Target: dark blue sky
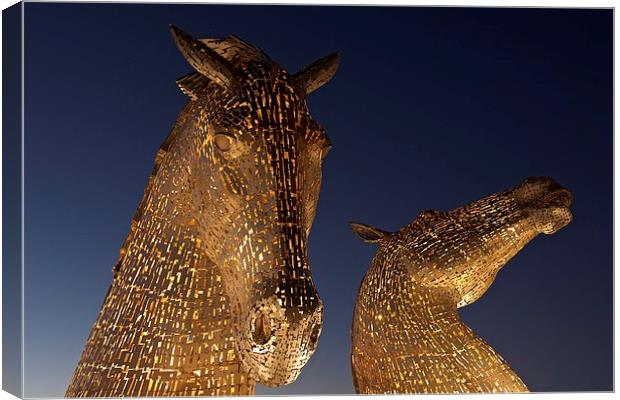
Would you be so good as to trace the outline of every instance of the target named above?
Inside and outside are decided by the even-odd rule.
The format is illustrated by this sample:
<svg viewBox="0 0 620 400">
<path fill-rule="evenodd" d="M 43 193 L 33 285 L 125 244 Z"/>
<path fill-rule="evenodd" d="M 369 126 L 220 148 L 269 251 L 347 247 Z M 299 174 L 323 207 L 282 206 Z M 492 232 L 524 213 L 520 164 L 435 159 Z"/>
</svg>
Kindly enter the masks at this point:
<svg viewBox="0 0 620 400">
<path fill-rule="evenodd" d="M 533 391 L 612 390 L 612 21 L 612 10 L 330 7 L 177 5 L 48 4 L 28 3 L 25 10 L 25 208 L 25 313 L 25 383 L 27 396 L 62 396 L 112 277 L 111 271 L 150 172 L 156 152 L 186 101 L 174 81 L 191 70 L 169 38 L 168 23 L 174 23 L 197 37 L 221 37 L 232 33 L 258 46 L 291 72 L 334 50 L 341 50 L 342 64 L 334 80 L 311 96 L 309 103 L 312 114 L 327 130 L 334 145 L 324 164 L 324 182 L 309 247 L 313 273 L 325 307 L 324 327 L 318 350 L 294 385 L 274 390 L 259 388 L 258 393 L 352 393 L 349 357 L 351 316 L 358 286 L 376 249 L 357 240 L 346 225 L 352 219 L 395 231 L 425 208 L 448 210 L 516 184 L 530 175 L 550 175 L 574 193 L 574 222 L 555 235 L 538 237 L 509 263 L 482 300 L 462 310 L 463 319 L 502 354 Z"/>
</svg>

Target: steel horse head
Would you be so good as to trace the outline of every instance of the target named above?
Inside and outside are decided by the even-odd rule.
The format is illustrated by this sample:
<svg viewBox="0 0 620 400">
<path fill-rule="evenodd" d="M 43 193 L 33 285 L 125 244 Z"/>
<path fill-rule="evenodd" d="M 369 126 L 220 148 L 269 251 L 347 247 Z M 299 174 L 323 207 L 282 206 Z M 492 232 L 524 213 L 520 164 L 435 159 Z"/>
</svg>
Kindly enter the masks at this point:
<svg viewBox="0 0 620 400">
<path fill-rule="evenodd" d="M 172 25 L 171 30 L 179 50 L 196 72 L 180 80 L 179 85 L 193 100 L 192 118 L 188 125 L 189 138 L 198 161 L 193 174 L 193 202 L 198 227 L 206 239 L 207 256 L 220 268 L 225 289 L 232 302 L 238 352 L 244 366 L 262 383 L 275 386 L 292 382 L 315 349 L 321 329 L 323 308 L 311 275 L 307 252 L 307 239 L 314 216 L 320 188 L 322 159 L 330 148 L 330 142 L 323 129 L 309 114 L 305 97 L 331 79 L 337 69 L 339 58 L 335 53 L 291 76 L 262 52 L 233 37 L 222 41 L 199 41 Z"/>
<path fill-rule="evenodd" d="M 195 70 L 176 82 L 189 99 L 170 134 L 157 153 L 154 169 L 115 268 L 113 281 L 67 391 L 67 397 L 172 396 L 254 394 L 255 381 L 273 387 L 293 382 L 316 349 L 322 326 L 323 307 L 311 275 L 307 249 L 307 241 L 317 205 L 321 181 L 322 161 L 331 146 L 324 129 L 309 115 L 305 97 L 330 80 L 338 68 L 338 53 L 326 57 L 291 75 L 260 50 L 233 36 L 223 39 L 195 39 L 171 25 L 172 35 L 182 55 Z"/>
</svg>

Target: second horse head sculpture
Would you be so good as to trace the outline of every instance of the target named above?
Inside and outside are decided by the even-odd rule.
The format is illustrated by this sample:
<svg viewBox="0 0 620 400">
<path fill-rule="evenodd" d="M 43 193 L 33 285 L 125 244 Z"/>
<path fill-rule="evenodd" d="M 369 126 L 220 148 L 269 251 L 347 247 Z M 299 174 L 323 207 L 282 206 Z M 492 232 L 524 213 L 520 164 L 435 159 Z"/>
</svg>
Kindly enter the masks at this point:
<svg viewBox="0 0 620 400">
<path fill-rule="evenodd" d="M 254 393 L 255 381 L 274 387 L 294 381 L 315 350 L 321 330 L 323 308 L 309 269 L 307 242 L 319 195 L 322 161 L 331 144 L 323 128 L 309 115 L 305 97 L 331 79 L 339 64 L 337 53 L 319 60 L 295 74 L 289 74 L 263 52 L 237 38 L 197 40 L 172 25 L 171 31 L 179 50 L 195 71 L 177 81 L 181 89 L 191 99 L 181 112 L 173 130 L 157 154 L 155 166 L 116 266 L 114 279 L 67 392 L 67 396 L 180 396 Z"/>
<path fill-rule="evenodd" d="M 516 187 L 487 197 L 448 212 L 425 211 L 398 232 L 391 233 L 363 224 L 351 223 L 352 229 L 365 241 L 380 245 L 359 290 L 354 314 L 352 332 L 352 365 L 355 388 L 358 393 L 453 393 L 476 392 L 519 392 L 528 390 L 519 377 L 493 348 L 460 321 L 457 309 L 472 303 L 485 293 L 494 280 L 498 271 L 530 241 L 540 233 L 551 234 L 567 225 L 573 219 L 570 211 L 571 193 L 549 178 L 529 178 Z"/>
</svg>

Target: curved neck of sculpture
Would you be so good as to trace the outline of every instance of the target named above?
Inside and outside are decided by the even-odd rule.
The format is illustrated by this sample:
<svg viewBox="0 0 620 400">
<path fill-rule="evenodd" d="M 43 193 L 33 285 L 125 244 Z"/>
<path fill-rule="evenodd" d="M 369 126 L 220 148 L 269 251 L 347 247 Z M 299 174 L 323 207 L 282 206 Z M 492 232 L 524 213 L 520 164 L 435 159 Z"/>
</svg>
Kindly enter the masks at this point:
<svg viewBox="0 0 620 400">
<path fill-rule="evenodd" d="M 494 349 L 461 321 L 454 305 L 450 300 L 450 293 L 442 293 L 436 290 L 430 291 L 419 287 L 413 289 L 424 299 L 408 305 L 412 310 L 412 319 L 416 324 L 416 329 L 409 332 L 410 335 L 402 336 L 402 332 L 394 336 L 409 341 L 409 346 L 415 348 L 414 353 L 418 356 L 419 368 L 418 388 L 423 392 L 463 393 L 470 392 L 522 392 L 528 390 L 520 378 Z"/>
<path fill-rule="evenodd" d="M 380 296 L 368 296 L 374 282 L 388 280 L 386 276 L 381 277 L 378 273 L 383 269 L 373 266 L 364 280 L 358 299 L 373 299 L 357 303 L 353 328 L 352 365 L 356 392 L 367 394 L 404 393 L 520 392 L 527 391 L 527 387 L 493 348 L 460 321 L 452 293 L 436 289 L 428 289 L 415 284 L 404 273 L 389 276 L 390 288 Z"/>
<path fill-rule="evenodd" d="M 218 268 L 207 258 L 203 250 L 205 240 L 199 236 L 193 218 L 186 207 L 191 193 L 184 183 L 185 167 L 191 162 L 177 146 L 172 145 L 156 164 L 156 173 L 151 177 L 128 238 L 121 252 L 121 259 L 117 265 L 113 284 L 107 295 L 67 392 L 67 397 L 172 396 L 227 395 L 254 394 L 255 384 L 243 371 L 237 358 L 232 330 L 229 300 L 224 293 Z M 191 107 L 189 104 L 181 113 L 171 136 L 184 127 Z"/>
</svg>

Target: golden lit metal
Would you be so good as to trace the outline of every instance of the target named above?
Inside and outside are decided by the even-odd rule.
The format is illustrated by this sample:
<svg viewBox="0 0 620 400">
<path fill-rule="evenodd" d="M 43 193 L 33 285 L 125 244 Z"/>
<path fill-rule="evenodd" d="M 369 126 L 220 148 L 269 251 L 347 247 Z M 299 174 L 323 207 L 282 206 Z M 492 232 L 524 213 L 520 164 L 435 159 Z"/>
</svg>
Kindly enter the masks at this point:
<svg viewBox="0 0 620 400">
<path fill-rule="evenodd" d="M 355 308 L 352 329 L 352 364 L 354 383 L 357 393 L 369 394 L 404 393 L 526 392 L 527 387 L 497 352 L 460 320 L 457 309 L 476 301 L 491 285 L 498 271 L 531 240 L 540 233 L 551 234 L 567 225 L 573 218 L 570 211 L 571 193 L 548 178 L 528 178 L 517 187 L 490 196 L 449 212 L 425 211 L 398 232 L 391 233 L 363 224 L 351 223 L 352 229 L 365 241 L 380 244 L 360 287 Z"/>
<path fill-rule="evenodd" d="M 305 96 L 332 78 L 339 62 L 336 54 L 320 60 L 291 76 L 260 50 L 236 38 L 196 40 L 173 26 L 172 34 L 182 54 L 196 71 L 178 80 L 179 88 L 192 99 L 181 112 L 174 128 L 156 155 L 155 165 L 114 270 L 114 278 L 66 393 L 67 397 L 176 396 L 235 395 L 254 394 L 256 381 L 272 387 L 293 382 L 315 349 L 322 323 L 322 306 L 310 273 L 306 242 L 313 221 L 320 188 L 322 155 L 330 143 L 325 132 L 307 111 Z"/>
</svg>

